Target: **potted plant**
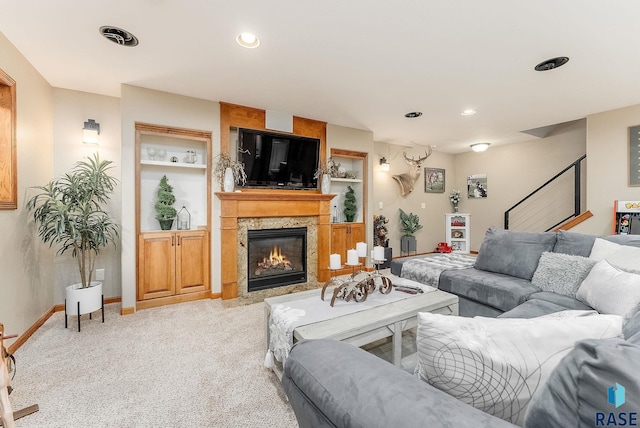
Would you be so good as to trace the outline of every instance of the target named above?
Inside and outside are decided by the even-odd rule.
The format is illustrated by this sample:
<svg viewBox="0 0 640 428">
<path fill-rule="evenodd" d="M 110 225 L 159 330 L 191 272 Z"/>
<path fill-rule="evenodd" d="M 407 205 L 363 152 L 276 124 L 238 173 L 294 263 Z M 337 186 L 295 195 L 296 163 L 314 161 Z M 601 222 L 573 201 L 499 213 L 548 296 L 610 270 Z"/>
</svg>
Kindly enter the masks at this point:
<svg viewBox="0 0 640 428">
<path fill-rule="evenodd" d="M 417 248 L 416 239 L 414 235 L 415 232 L 423 228 L 423 226 L 419 224 L 419 218 L 416 214 L 410 213 L 408 214 L 401 209 L 399 209 L 400 215 L 400 228 L 403 233 L 401 240 L 401 252 L 416 252 Z"/>
<path fill-rule="evenodd" d="M 335 168 L 335 164 L 330 157 L 325 163 L 320 162 L 314 174 L 314 179 L 320 179 L 321 183 L 321 193 L 328 194 L 330 190 L 330 179 L 333 175 L 333 171 Z"/>
<path fill-rule="evenodd" d="M 449 197 L 450 201 L 451 201 L 454 213 L 458 213 L 458 205 L 460 201 L 461 197 L 461 191 L 459 190 L 453 189 L 450 194 Z"/>
<path fill-rule="evenodd" d="M 221 189 L 226 192 L 233 191 L 235 184 L 239 184 L 241 187 L 245 185 L 247 177 L 245 172 L 243 163 L 237 160 L 231 159 L 230 155 L 225 153 L 220 153 L 213 171 L 214 176 L 215 176 L 220 184 Z"/>
<path fill-rule="evenodd" d="M 157 192 L 157 200 L 155 206 L 156 214 L 156 218 L 159 222 L 161 230 L 171 230 L 176 214 L 176 210 L 173 206 L 176 199 L 173 193 L 173 187 L 168 182 L 166 175 L 164 175 L 160 181 Z"/>
<path fill-rule="evenodd" d="M 40 192 L 27 201 L 27 209 L 33 213 L 39 237 L 51 247 L 58 246 L 57 254 L 63 254 L 69 250 L 77 262 L 81 283 L 71 285 L 66 288 L 66 315 L 79 315 L 93 312 L 103 307 L 102 300 L 102 282 L 92 281 L 96 257 L 99 255 L 101 249 L 110 244 L 114 245 L 119 235 L 119 227 L 105 209 L 117 183 L 116 179 L 108 174 L 108 170 L 112 168 L 113 161 L 101 161 L 97 153 L 92 157 L 87 157 L 85 161 L 78 161 L 71 171 L 59 178 L 54 179 L 44 186 L 35 186 Z"/>
<path fill-rule="evenodd" d="M 346 222 L 353 222 L 357 211 L 357 207 L 355 201 L 356 201 L 354 189 L 349 185 L 345 193 L 344 202 L 344 208 L 343 212 L 345 216 Z"/>
</svg>

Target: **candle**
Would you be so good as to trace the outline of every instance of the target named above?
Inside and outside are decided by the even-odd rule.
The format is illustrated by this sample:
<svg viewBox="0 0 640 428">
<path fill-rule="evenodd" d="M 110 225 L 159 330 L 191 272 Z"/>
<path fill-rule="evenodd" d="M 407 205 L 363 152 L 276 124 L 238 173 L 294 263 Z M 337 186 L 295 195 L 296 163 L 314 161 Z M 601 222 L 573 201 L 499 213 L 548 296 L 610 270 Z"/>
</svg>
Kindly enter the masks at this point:
<svg viewBox="0 0 640 428">
<path fill-rule="evenodd" d="M 358 259 L 358 254 L 357 250 L 353 249 L 351 249 L 347 251 L 347 264 L 350 265 L 357 265 L 359 264 Z"/>
<path fill-rule="evenodd" d="M 366 257 L 367 249 L 367 244 L 364 242 L 359 242 L 357 243 L 356 244 L 356 248 L 358 256 L 363 258 Z"/>
<path fill-rule="evenodd" d="M 380 246 L 376 246 L 375 248 L 374 246 L 374 260 L 379 261 L 381 261 L 385 259 L 384 256 L 384 247 Z"/>
<path fill-rule="evenodd" d="M 335 270 L 340 269 L 341 267 L 341 258 L 340 254 L 331 254 L 330 257 L 330 269 Z"/>
</svg>

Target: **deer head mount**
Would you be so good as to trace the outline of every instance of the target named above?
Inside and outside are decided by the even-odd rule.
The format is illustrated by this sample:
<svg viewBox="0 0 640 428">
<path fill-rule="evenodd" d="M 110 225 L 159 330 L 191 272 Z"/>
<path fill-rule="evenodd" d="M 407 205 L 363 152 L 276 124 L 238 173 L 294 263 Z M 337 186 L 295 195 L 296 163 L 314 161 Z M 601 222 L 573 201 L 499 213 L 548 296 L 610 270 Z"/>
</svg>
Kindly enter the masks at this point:
<svg viewBox="0 0 640 428">
<path fill-rule="evenodd" d="M 408 195 L 413 189 L 415 183 L 419 177 L 421 165 L 432 153 L 432 148 L 428 147 L 425 151 L 425 156 L 415 159 L 414 157 L 408 158 L 405 151 L 403 154 L 405 160 L 410 166 L 409 172 L 392 176 L 398 183 L 400 186 L 401 195 L 404 196 Z"/>
</svg>

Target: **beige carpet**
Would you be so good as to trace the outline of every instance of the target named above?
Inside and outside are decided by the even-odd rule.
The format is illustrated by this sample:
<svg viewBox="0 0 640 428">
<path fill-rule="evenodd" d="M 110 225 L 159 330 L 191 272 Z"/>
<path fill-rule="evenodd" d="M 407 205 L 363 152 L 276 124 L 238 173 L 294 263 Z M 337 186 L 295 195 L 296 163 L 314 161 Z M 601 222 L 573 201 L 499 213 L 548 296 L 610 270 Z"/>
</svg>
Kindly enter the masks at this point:
<svg viewBox="0 0 640 428">
<path fill-rule="evenodd" d="M 220 300 L 202 300 L 140 311 L 132 315 L 119 316 L 120 304 L 107 305 L 105 323 L 83 317 L 81 333 L 76 332 L 75 317 L 70 317 L 71 328 L 64 330 L 64 313 L 56 313 L 16 352 L 17 374 L 13 381 L 14 391 L 10 397 L 14 410 L 33 404 L 40 405 L 40 411 L 17 421 L 19 427 L 297 427 L 295 416 L 275 375 L 262 366 L 264 355 L 263 307 L 262 303 L 225 309 Z"/>
</svg>

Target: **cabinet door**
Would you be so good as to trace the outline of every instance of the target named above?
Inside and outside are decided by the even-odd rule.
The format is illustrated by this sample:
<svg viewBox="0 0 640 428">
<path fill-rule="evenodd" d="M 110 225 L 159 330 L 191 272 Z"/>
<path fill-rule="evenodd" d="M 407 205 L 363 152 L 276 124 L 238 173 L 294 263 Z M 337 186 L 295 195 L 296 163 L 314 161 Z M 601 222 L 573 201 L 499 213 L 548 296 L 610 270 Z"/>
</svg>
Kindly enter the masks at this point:
<svg viewBox="0 0 640 428">
<path fill-rule="evenodd" d="M 353 223 L 348 225 L 349 247 L 348 249 L 355 249 L 358 242 L 366 242 L 365 237 L 365 230 L 364 223 Z"/>
<path fill-rule="evenodd" d="M 189 231 L 177 233 L 176 257 L 176 294 L 181 294 L 195 292 L 204 291 L 209 289 L 209 254 L 208 233 L 203 230 L 201 231 Z"/>
<path fill-rule="evenodd" d="M 174 295 L 175 291 L 175 233 L 167 232 L 165 233 L 147 233 L 139 235 L 138 272 L 138 300 L 143 300 Z"/>
<path fill-rule="evenodd" d="M 331 254 L 340 254 L 342 265 L 347 261 L 347 249 L 349 242 L 347 233 L 348 229 L 346 224 L 331 224 Z"/>
</svg>

